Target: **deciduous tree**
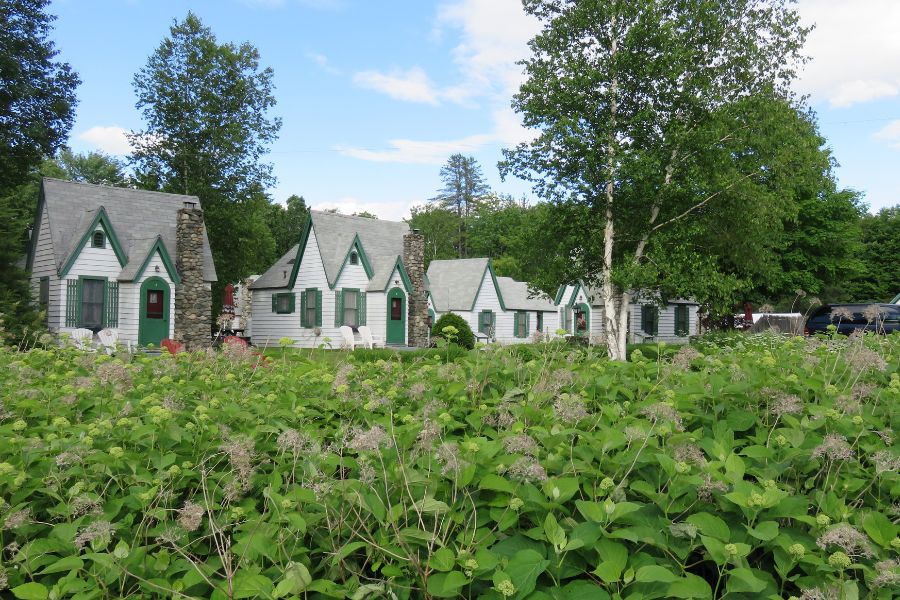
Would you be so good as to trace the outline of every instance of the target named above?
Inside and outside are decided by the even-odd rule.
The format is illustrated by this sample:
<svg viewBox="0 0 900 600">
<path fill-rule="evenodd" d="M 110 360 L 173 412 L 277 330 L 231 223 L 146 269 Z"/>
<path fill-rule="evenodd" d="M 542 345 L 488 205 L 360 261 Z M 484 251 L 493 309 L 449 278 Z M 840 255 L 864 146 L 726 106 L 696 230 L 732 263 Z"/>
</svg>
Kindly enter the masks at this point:
<svg viewBox="0 0 900 600">
<path fill-rule="evenodd" d="M 571 257 L 571 275 L 586 277 L 601 288 L 607 345 L 611 358 L 624 361 L 630 291 L 659 279 L 657 265 L 648 261 L 648 250 L 659 236 L 673 229 L 689 234 L 691 221 L 714 209 L 726 194 L 742 200 L 744 209 L 752 219 L 781 208 L 760 205 L 772 201 L 770 194 L 758 194 L 774 174 L 766 171 L 767 159 L 748 150 L 747 142 L 765 135 L 758 123 L 748 119 L 741 103 L 756 96 L 789 98 L 789 87 L 806 33 L 788 0 L 527 0 L 524 10 L 542 20 L 543 30 L 529 43 L 533 55 L 524 61 L 527 79 L 514 99 L 514 108 L 523 115 L 525 125 L 539 131 L 535 140 L 508 151 L 501 170 L 532 180 L 539 195 L 558 203 L 574 203 L 585 207 L 584 220 L 577 223 L 583 244 Z"/>
</svg>

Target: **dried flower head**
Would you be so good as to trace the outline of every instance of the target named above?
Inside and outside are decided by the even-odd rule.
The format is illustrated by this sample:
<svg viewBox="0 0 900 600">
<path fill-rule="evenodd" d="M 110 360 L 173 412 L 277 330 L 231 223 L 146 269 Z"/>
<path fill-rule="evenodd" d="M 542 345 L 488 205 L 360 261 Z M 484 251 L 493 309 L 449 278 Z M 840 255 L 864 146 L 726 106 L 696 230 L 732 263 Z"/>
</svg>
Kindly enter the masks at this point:
<svg viewBox="0 0 900 600">
<path fill-rule="evenodd" d="M 377 451 L 385 442 L 387 438 L 386 432 L 379 424 L 367 430 L 363 430 L 359 428 L 354 428 L 351 432 L 351 437 L 347 447 L 358 452 L 365 451 Z"/>
<path fill-rule="evenodd" d="M 428 387 L 422 382 L 417 382 L 408 387 L 407 393 L 409 397 L 414 400 L 418 400 L 422 398 L 424 394 Z"/>
<path fill-rule="evenodd" d="M 840 600 L 842 594 L 840 589 L 832 586 L 830 587 L 817 587 L 804 590 L 798 600 Z"/>
<path fill-rule="evenodd" d="M 704 477 L 704 481 L 697 489 L 698 500 L 708 503 L 712 502 L 715 494 L 723 494 L 728 492 L 729 488 L 725 483 L 717 480 L 713 480 L 709 474 L 705 474 Z"/>
<path fill-rule="evenodd" d="M 442 475 L 447 476 L 458 473 L 461 467 L 461 463 L 459 455 L 459 449 L 456 443 L 442 443 L 437 449 L 435 457 L 438 463 L 442 465 Z"/>
<path fill-rule="evenodd" d="M 12 530 L 27 524 L 31 523 L 32 520 L 30 507 L 11 512 L 5 517 L 3 529 Z"/>
<path fill-rule="evenodd" d="M 802 413 L 803 407 L 803 403 L 801 399 L 794 395 L 788 395 L 780 394 L 772 404 L 770 408 L 770 413 L 775 416 L 780 417 L 787 414 L 798 414 Z"/>
<path fill-rule="evenodd" d="M 507 472 L 511 478 L 524 482 L 529 482 L 533 483 L 546 481 L 547 474 L 544 468 L 533 458 L 529 456 L 521 457 L 511 465 Z"/>
<path fill-rule="evenodd" d="M 309 436 L 294 429 L 287 429 L 279 435 L 276 441 L 277 447 L 283 452 L 291 452 L 297 455 L 304 453 L 310 450 L 312 446 L 312 442 Z"/>
<path fill-rule="evenodd" d="M 821 444 L 814 448 L 811 455 L 812 458 L 818 458 L 824 456 L 831 460 L 847 460 L 853 458 L 853 452 L 845 437 L 839 434 L 833 433 L 827 435 Z"/>
<path fill-rule="evenodd" d="M 73 499 L 71 503 L 70 508 L 72 514 L 72 518 L 76 518 L 88 514 L 98 514 L 102 513 L 101 503 L 99 499 L 92 498 L 86 495 L 82 494 Z"/>
<path fill-rule="evenodd" d="M 676 431 L 684 431 L 684 427 L 680 416 L 677 410 L 669 404 L 662 402 L 658 402 L 642 409 L 640 413 L 651 421 L 655 425 L 661 421 L 667 421 L 671 423 Z"/>
<path fill-rule="evenodd" d="M 512 454 L 524 454 L 530 456 L 535 456 L 539 449 L 537 442 L 532 438 L 526 434 L 519 434 L 505 438 L 503 442 L 506 451 Z"/>
<path fill-rule="evenodd" d="M 900 587 L 900 560 L 897 559 L 882 560 L 875 564 L 876 576 L 872 583 L 872 588 L 893 587 Z"/>
<path fill-rule="evenodd" d="M 128 387 L 131 383 L 131 378 L 125 365 L 116 359 L 99 364 L 96 369 L 97 378 L 102 385 L 113 385 L 119 387 Z"/>
<path fill-rule="evenodd" d="M 441 432 L 440 424 L 433 419 L 429 418 L 424 418 L 421 428 L 417 436 L 417 442 L 418 446 L 423 448 L 430 447 L 434 441 L 440 438 Z"/>
<path fill-rule="evenodd" d="M 900 456 L 895 455 L 889 450 L 880 450 L 871 455 L 870 460 L 875 466 L 876 474 L 891 473 L 900 471 Z"/>
<path fill-rule="evenodd" d="M 851 321 L 853 318 L 853 312 L 846 307 L 840 306 L 831 309 L 830 314 L 832 321 Z"/>
<path fill-rule="evenodd" d="M 575 424 L 588 416 L 589 414 L 580 397 L 564 393 L 556 398 L 553 408 L 556 419 L 564 423 Z"/>
<path fill-rule="evenodd" d="M 673 456 L 676 461 L 691 464 L 700 467 L 706 466 L 707 462 L 702 450 L 696 444 L 685 442 L 675 446 L 673 449 Z"/>
<path fill-rule="evenodd" d="M 637 441 L 642 441 L 648 439 L 648 432 L 640 426 L 627 426 L 624 430 L 624 435 L 627 441 L 630 443 Z"/>
<path fill-rule="evenodd" d="M 194 531 L 198 529 L 202 523 L 203 517 L 206 511 L 201 505 L 191 501 L 186 501 L 182 508 L 178 512 L 178 523 L 185 531 Z"/>
<path fill-rule="evenodd" d="M 880 320 L 881 314 L 880 307 L 874 304 L 868 306 L 864 309 L 862 314 L 868 323 L 874 323 Z"/>
<path fill-rule="evenodd" d="M 887 367 L 887 362 L 876 352 L 860 344 L 853 347 L 848 354 L 846 360 L 853 370 L 860 373 L 872 370 L 883 372 Z"/>
<path fill-rule="evenodd" d="M 683 370 L 689 370 L 693 361 L 700 357 L 702 354 L 689 344 L 681 347 L 677 353 L 673 357 L 671 362 L 672 366 L 676 367 Z"/>
<path fill-rule="evenodd" d="M 837 546 L 847 555 L 852 558 L 865 557 L 871 557 L 873 554 L 866 536 L 847 523 L 841 523 L 832 527 L 824 534 L 819 537 L 816 541 L 817 546 L 823 550 L 827 550 L 829 546 Z"/>
<path fill-rule="evenodd" d="M 115 531 L 115 527 L 107 521 L 103 520 L 99 520 L 92 523 L 86 527 L 82 528 L 74 539 L 74 543 L 77 549 L 81 549 L 85 546 L 99 540 L 101 541 L 105 540 L 108 542 Z"/>
</svg>

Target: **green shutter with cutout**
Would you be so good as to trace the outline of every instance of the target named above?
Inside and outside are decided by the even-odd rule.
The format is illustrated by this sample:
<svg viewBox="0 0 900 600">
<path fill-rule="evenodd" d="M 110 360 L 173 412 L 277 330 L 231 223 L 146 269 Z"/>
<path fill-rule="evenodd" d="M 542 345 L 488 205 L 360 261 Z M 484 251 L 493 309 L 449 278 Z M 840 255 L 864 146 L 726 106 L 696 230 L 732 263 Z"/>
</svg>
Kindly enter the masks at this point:
<svg viewBox="0 0 900 600">
<path fill-rule="evenodd" d="M 335 290 L 335 312 L 334 319 L 335 327 L 339 327 L 344 324 L 343 315 L 343 295 L 342 290 Z"/>
<path fill-rule="evenodd" d="M 78 323 L 78 289 L 80 281 L 71 279 L 67 281 L 66 309 L 65 327 L 77 327 Z"/>
<path fill-rule="evenodd" d="M 272 293 L 271 300 L 271 311 L 273 314 L 277 314 L 278 310 L 277 309 L 277 298 L 278 294 L 276 293 Z"/>
<path fill-rule="evenodd" d="M 530 329 L 530 313 L 526 312 L 525 315 L 525 335 L 522 337 L 528 337 Z"/>
<path fill-rule="evenodd" d="M 301 294 L 301 320 L 300 318 L 301 327 L 308 327 L 312 326 L 308 323 L 307 314 L 307 292 L 303 291 Z"/>
<path fill-rule="evenodd" d="M 103 321 L 103 327 L 118 328 L 118 323 L 119 287 L 118 282 L 106 281 L 105 298 Z"/>
<path fill-rule="evenodd" d="M 288 312 L 292 314 L 295 313 L 296 297 L 296 293 L 290 293 L 289 298 L 289 308 Z"/>
<path fill-rule="evenodd" d="M 357 300 L 358 314 L 358 325 L 367 325 L 367 309 L 366 311 L 367 304 L 366 299 L 366 295 L 365 291 L 359 291 Z"/>
<path fill-rule="evenodd" d="M 322 291 L 317 289 L 316 292 L 316 310 L 315 325 L 321 328 L 322 324 Z"/>
<path fill-rule="evenodd" d="M 513 316 L 514 316 L 514 337 L 519 338 L 517 337 L 521 337 L 519 332 L 519 328 L 520 316 L 519 312 L 515 312 Z"/>
</svg>

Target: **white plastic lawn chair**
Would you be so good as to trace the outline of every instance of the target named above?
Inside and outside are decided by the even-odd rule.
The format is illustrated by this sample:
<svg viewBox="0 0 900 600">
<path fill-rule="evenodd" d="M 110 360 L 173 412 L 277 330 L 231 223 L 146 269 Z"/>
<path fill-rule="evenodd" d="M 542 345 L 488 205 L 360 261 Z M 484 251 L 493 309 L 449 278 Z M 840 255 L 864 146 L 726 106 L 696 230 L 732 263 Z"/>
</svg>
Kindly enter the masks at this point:
<svg viewBox="0 0 900 600">
<path fill-rule="evenodd" d="M 111 355 L 116 350 L 119 334 L 117 329 L 104 329 L 99 331 L 97 335 L 100 343 L 106 353 Z"/>
<path fill-rule="evenodd" d="M 339 329 L 342 339 L 342 346 L 352 351 L 355 350 L 355 341 L 353 332 L 350 326 L 341 326 Z"/>
<path fill-rule="evenodd" d="M 90 329 L 82 328 L 77 328 L 71 331 L 71 339 L 74 346 L 80 350 L 93 352 L 96 350 L 92 347 L 93 333 Z"/>
<path fill-rule="evenodd" d="M 359 326 L 358 330 L 362 339 L 362 343 L 366 348 L 371 349 L 375 347 L 384 347 L 384 341 L 380 338 L 373 335 L 371 329 L 367 326 Z"/>
</svg>

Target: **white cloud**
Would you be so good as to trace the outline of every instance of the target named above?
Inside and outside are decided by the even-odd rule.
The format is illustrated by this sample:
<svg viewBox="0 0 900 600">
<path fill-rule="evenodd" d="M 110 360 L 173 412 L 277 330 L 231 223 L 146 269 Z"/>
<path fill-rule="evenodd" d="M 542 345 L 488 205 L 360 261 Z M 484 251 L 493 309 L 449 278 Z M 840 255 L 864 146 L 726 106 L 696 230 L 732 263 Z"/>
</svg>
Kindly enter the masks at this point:
<svg viewBox="0 0 900 600">
<path fill-rule="evenodd" d="M 319 67 L 323 70 L 331 74 L 335 74 L 339 73 L 338 69 L 333 66 L 326 55 L 313 52 L 307 53 L 307 57 Z"/>
<path fill-rule="evenodd" d="M 410 207 L 415 203 L 411 201 L 363 201 L 354 197 L 344 197 L 333 200 L 317 203 L 310 207 L 317 210 L 337 209 L 341 214 L 350 215 L 364 211 L 377 215 L 379 219 L 398 221 L 410 216 Z"/>
<path fill-rule="evenodd" d="M 805 25 L 815 23 L 816 27 L 808 36 L 805 52 L 813 58 L 805 67 L 796 86 L 797 91 L 811 94 L 813 102 L 827 102 L 833 107 L 846 107 L 861 103 L 900 96 L 900 34 L 900 3 L 896 0 L 867 0 L 863 2 L 849 2 L 845 0 L 800 0 L 797 8 Z"/>
<path fill-rule="evenodd" d="M 456 153 L 471 153 L 476 152 L 496 138 L 491 134 L 478 134 L 454 140 L 438 141 L 421 141 L 405 139 L 393 139 L 388 142 L 390 149 L 378 150 L 337 145 L 336 149 L 343 155 L 367 161 L 412 164 L 423 164 L 442 165 L 449 155 Z"/>
<path fill-rule="evenodd" d="M 123 156 L 131 153 L 132 148 L 126 136 L 127 130 L 117 125 L 111 126 L 94 126 L 78 135 L 77 139 L 81 140 L 93 146 L 97 149 L 112 155 Z"/>
<path fill-rule="evenodd" d="M 885 140 L 894 148 L 900 149 L 900 120 L 895 120 L 890 123 L 874 134 L 874 138 Z"/>
<path fill-rule="evenodd" d="M 414 67 L 405 71 L 395 70 L 388 74 L 375 71 L 365 71 L 357 73 L 354 77 L 354 81 L 357 85 L 383 93 L 395 99 L 410 102 L 416 102 L 437 105 L 440 93 L 434 86 L 422 68 Z"/>
</svg>

